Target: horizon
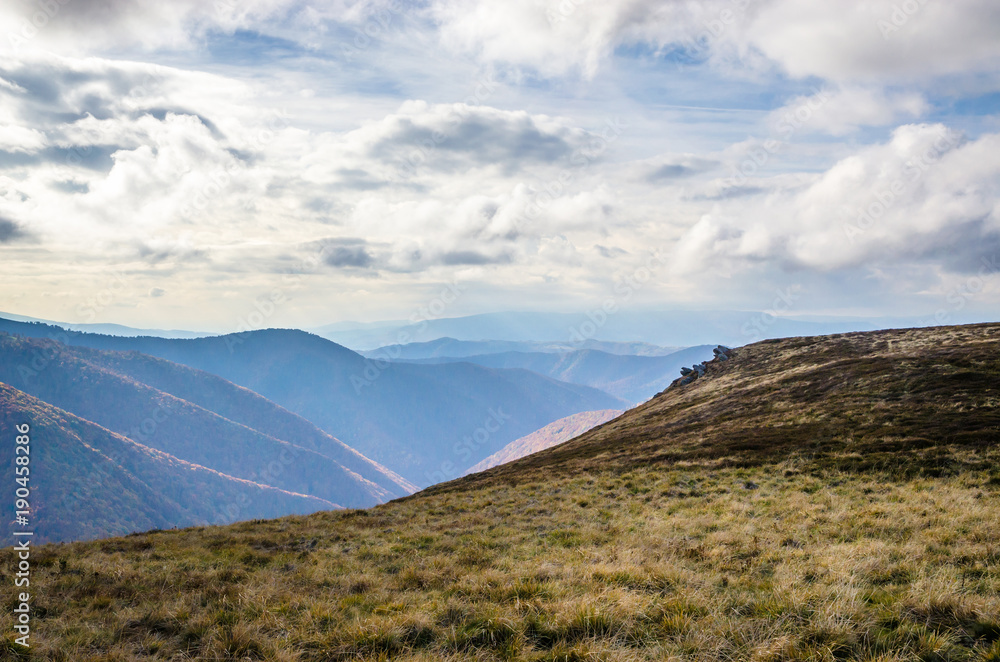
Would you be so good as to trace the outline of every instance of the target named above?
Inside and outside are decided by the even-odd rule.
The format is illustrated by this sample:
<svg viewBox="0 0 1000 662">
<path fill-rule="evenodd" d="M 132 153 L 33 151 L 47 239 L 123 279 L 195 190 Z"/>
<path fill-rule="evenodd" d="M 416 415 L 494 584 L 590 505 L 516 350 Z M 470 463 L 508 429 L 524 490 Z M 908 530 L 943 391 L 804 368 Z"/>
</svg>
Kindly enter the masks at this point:
<svg viewBox="0 0 1000 662">
<path fill-rule="evenodd" d="M 439 300 L 442 318 L 524 309 L 584 315 L 611 298 L 620 309 L 768 310 L 777 295 L 794 296 L 797 315 L 990 319 L 1000 310 L 1000 148 L 1000 9 L 985 0 L 937 3 L 858 2 L 818 5 L 792 0 L 714 0 L 696 5 L 629 0 L 607 3 L 517 1 L 501 7 L 482 2 L 313 2 L 294 0 L 153 5 L 132 0 L 9 5 L 0 14 L 9 31 L 0 44 L 0 271 L 0 310 L 73 324 L 114 323 L 136 328 L 232 332 L 263 306 L 262 327 L 312 328 L 352 320 L 406 320 Z"/>
</svg>

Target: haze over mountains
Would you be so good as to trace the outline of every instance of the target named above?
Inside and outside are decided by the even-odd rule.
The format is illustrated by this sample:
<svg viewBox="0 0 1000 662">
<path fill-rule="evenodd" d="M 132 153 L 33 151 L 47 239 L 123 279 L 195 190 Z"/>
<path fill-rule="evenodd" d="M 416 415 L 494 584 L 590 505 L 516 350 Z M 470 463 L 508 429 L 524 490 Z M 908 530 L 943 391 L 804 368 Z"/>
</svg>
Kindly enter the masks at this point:
<svg viewBox="0 0 1000 662">
<path fill-rule="evenodd" d="M 582 412 L 556 421 L 528 435 L 512 442 L 499 451 L 481 461 L 469 469 L 466 474 L 480 472 L 521 458 L 572 439 L 624 413 L 619 410 L 604 410 L 591 412 Z"/>
<path fill-rule="evenodd" d="M 786 292 L 787 301 L 777 297 L 775 308 L 766 311 L 698 310 L 621 310 L 611 315 L 595 310 L 590 313 L 504 312 L 427 319 L 366 322 L 340 322 L 302 329 L 366 355 L 378 355 L 385 350 L 393 358 L 422 358 L 467 356 L 508 351 L 537 352 L 563 352 L 584 349 L 595 349 L 615 354 L 642 355 L 663 355 L 684 347 L 717 343 L 738 346 L 762 339 L 894 328 L 925 327 L 936 323 L 932 314 L 922 317 L 877 317 L 825 315 L 796 315 L 794 305 L 800 295 Z M 82 332 L 135 337 L 194 338 L 229 333 L 228 329 L 215 333 L 196 330 L 145 329 L 106 323 L 67 323 L 1 312 L 0 318 L 24 322 L 40 322 Z M 957 309 L 948 316 L 959 324 L 990 321 L 981 315 L 963 315 Z"/>
<path fill-rule="evenodd" d="M 375 362 L 317 336 L 294 330 L 271 330 L 197 339 L 128 338 L 64 332 L 54 327 L 0 320 L 0 330 L 32 336 L 60 338 L 73 345 L 100 349 L 138 351 L 210 373 L 244 387 L 305 418 L 369 458 L 421 486 L 461 475 L 468 467 L 512 441 L 562 417 L 582 411 L 625 407 L 628 403 L 597 389 L 562 382 L 524 370 L 497 370 L 467 363 L 428 365 Z"/>
<path fill-rule="evenodd" d="M 222 524 L 241 519 L 278 517 L 290 514 L 302 514 L 342 507 L 335 503 L 313 496 L 298 494 L 253 481 L 237 478 L 156 450 L 0 383 L 0 434 L 12 440 L 17 425 L 29 423 L 35 443 L 32 447 L 32 518 L 36 543 L 100 538 L 140 531 L 210 524 Z M 7 467 L 14 463 L 14 444 L 0 445 L 0 459 Z M 5 523 L 14 520 L 12 500 L 1 507 Z"/>
<path fill-rule="evenodd" d="M 391 345 L 358 352 L 363 355 L 372 358 L 399 360 L 441 358 L 455 358 L 507 352 L 523 352 L 564 353 L 579 350 L 594 349 L 612 354 L 642 356 L 665 356 L 683 348 L 677 347 L 664 347 L 641 342 L 625 342 L 586 340 L 577 346 L 566 342 L 558 342 L 494 340 L 465 341 L 444 337 L 429 341 Z"/>
<path fill-rule="evenodd" d="M 65 329 L 81 332 L 131 337 L 140 336 L 149 336 L 169 338 L 188 338 L 203 337 L 211 334 L 202 332 L 186 330 L 142 329 L 111 323 L 67 323 L 9 313 L 0 311 L 0 318 L 13 321 L 24 322 L 39 322 L 50 325 L 58 326 Z"/>
<path fill-rule="evenodd" d="M 712 345 L 703 345 L 685 349 L 663 356 L 633 356 L 612 354 L 596 350 L 583 350 L 561 353 L 502 352 L 457 358 L 443 357 L 413 361 L 424 364 L 463 361 L 488 367 L 506 369 L 515 368 L 529 370 L 561 381 L 598 388 L 633 404 L 643 402 L 665 388 L 672 381 L 681 368 L 712 358 Z"/>
<path fill-rule="evenodd" d="M 797 317 L 793 315 L 799 294 L 786 292 L 776 297 L 774 309 L 766 311 L 686 310 L 622 310 L 610 315 L 599 310 L 586 313 L 510 312 L 491 313 L 450 318 L 424 319 L 414 322 L 340 323 L 309 329 L 319 335 L 357 350 L 371 350 L 388 345 L 417 343 L 447 338 L 463 341 L 501 341 L 559 343 L 569 349 L 604 348 L 587 345 L 591 341 L 637 342 L 666 347 L 685 347 L 716 343 L 739 346 L 763 339 L 933 325 L 932 314 L 928 318 L 808 316 Z M 967 321 L 981 321 L 974 317 Z M 507 351 L 521 351 L 519 347 Z"/>
<path fill-rule="evenodd" d="M 86 464 L 68 458 L 83 451 L 75 445 L 98 449 L 104 457 L 128 456 L 132 462 L 113 460 L 108 467 L 119 465 L 131 478 L 116 476 L 114 482 L 141 481 L 155 497 L 143 507 L 152 513 L 158 500 L 174 501 L 176 508 L 161 510 L 167 521 L 179 526 L 205 521 L 230 521 L 336 507 L 365 507 L 414 492 L 415 486 L 302 419 L 262 397 L 214 375 L 135 352 L 121 353 L 66 346 L 49 339 L 21 338 L 0 333 L 0 381 L 8 386 L 5 416 L 31 417 L 18 402 L 47 413 L 52 444 L 43 436 L 51 459 L 44 468 L 47 479 L 59 483 L 65 491 L 93 492 L 96 502 L 113 502 L 120 497 L 111 481 L 88 487 L 83 478 L 91 474 Z M 132 521 L 133 530 L 141 529 L 146 520 L 132 507 L 119 509 L 115 522 L 97 518 L 79 525 L 88 527 L 78 531 L 68 524 L 41 529 L 49 536 L 60 534 L 71 538 L 94 533 L 107 535 Z M 152 465 L 193 468 L 183 483 L 160 478 L 153 484 L 145 477 L 159 473 Z M 60 522 L 68 516 L 64 500 L 44 498 L 49 505 L 42 511 Z M 251 498 L 236 497 L 255 486 L 272 488 Z M 86 428 L 86 436 L 100 442 L 85 442 L 77 428 Z M 190 505 L 191 498 L 208 501 L 195 509 Z M 218 516 L 209 520 L 207 513 L 225 513 Z"/>
</svg>

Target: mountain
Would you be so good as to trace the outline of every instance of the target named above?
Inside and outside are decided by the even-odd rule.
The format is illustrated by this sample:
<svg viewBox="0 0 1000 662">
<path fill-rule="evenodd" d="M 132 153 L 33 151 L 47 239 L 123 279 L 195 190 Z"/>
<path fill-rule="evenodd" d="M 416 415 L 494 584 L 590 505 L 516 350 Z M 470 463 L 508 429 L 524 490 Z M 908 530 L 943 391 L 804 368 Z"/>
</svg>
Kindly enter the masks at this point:
<svg viewBox="0 0 1000 662">
<path fill-rule="evenodd" d="M 599 310 L 588 313 L 508 312 L 423 320 L 411 323 L 393 322 L 322 327 L 318 334 L 335 342 L 360 350 L 369 350 L 388 345 L 433 341 L 439 338 L 450 338 L 462 341 L 483 341 L 552 342 L 568 346 L 572 349 L 586 349 L 587 341 L 638 342 L 667 347 L 682 347 L 720 343 L 738 347 L 764 339 L 872 330 L 894 326 L 927 326 L 935 322 L 928 320 L 879 317 L 794 317 L 795 306 L 801 295 L 789 290 L 776 293 L 769 311 L 655 310 L 622 310 L 610 315 Z"/>
<path fill-rule="evenodd" d="M 369 359 L 320 337 L 300 331 L 273 329 L 197 339 L 127 338 L 68 332 L 54 327 L 0 320 L 0 330 L 35 337 L 52 337 L 70 345 L 107 350 L 138 351 L 213 374 L 252 391 L 301 416 L 365 456 L 419 486 L 460 476 L 466 469 L 510 442 L 555 420 L 582 411 L 626 408 L 628 403 L 596 389 L 558 381 L 523 370 L 495 370 L 468 363 L 429 365 L 384 362 Z"/>
<path fill-rule="evenodd" d="M 232 522 L 237 519 L 268 518 L 291 514 L 304 514 L 341 507 L 334 503 L 308 495 L 297 494 L 251 481 L 238 479 L 150 448 L 48 404 L 0 382 L 0 436 L 9 443 L 0 444 L 0 461 L 6 467 L 14 467 L 16 426 L 29 423 L 30 529 L 35 543 L 108 537 L 146 530 Z M 13 499 L 4 503 L 4 522 L 14 521 Z"/>
<path fill-rule="evenodd" d="M 203 332 L 180 330 L 146 329 L 140 329 L 117 324 L 105 323 L 82 323 L 78 324 L 58 322 L 44 319 L 13 314 L 0 311 L 0 318 L 20 322 L 36 322 L 59 327 L 71 331 L 129 337 L 144 336 L 151 336 L 169 338 L 191 338 L 204 337 L 212 334 Z"/>
<path fill-rule="evenodd" d="M 369 660 L 970 660 L 995 662 L 1000 653 L 1000 324 L 784 339 L 745 346 L 689 384 L 677 383 L 649 402 L 566 443 L 368 510 L 330 511 L 280 520 L 150 534 L 32 550 L 32 607 L 44 626 L 32 628 L 32 654 L 42 659 L 161 659 Z M 17 552 L 5 545 L 0 563 L 13 568 Z M 6 609 L 0 625 L 10 633 L 14 616 Z"/>
<path fill-rule="evenodd" d="M 680 368 L 713 358 L 712 345 L 704 345 L 685 349 L 665 356 L 628 356 L 611 354 L 595 350 L 584 350 L 562 353 L 540 353 L 506 352 L 452 359 L 426 359 L 420 363 L 435 363 L 463 361 L 498 369 L 524 369 L 544 375 L 560 381 L 594 387 L 634 404 L 647 400 L 675 379 Z"/>
<path fill-rule="evenodd" d="M 63 345 L 55 341 L 0 335 L 0 380 L 43 401 L 153 449 L 236 478 L 261 482 L 281 489 L 352 507 L 371 505 L 412 492 L 413 486 L 296 416 L 257 395 L 213 375 L 134 352 L 126 355 Z"/>
<path fill-rule="evenodd" d="M 403 345 L 391 345 L 371 350 L 358 352 L 367 357 L 394 360 L 415 360 L 437 358 L 460 358 L 491 354 L 516 352 L 535 353 L 565 353 L 580 349 L 591 349 L 618 355 L 651 356 L 664 356 L 683 349 L 678 347 L 662 347 L 639 342 L 615 342 L 587 340 L 575 346 L 568 343 L 550 342 L 500 341 L 489 340 L 479 341 L 462 341 L 451 338 L 440 338 L 431 341 L 410 343 Z"/>
<path fill-rule="evenodd" d="M 499 451 L 471 467 L 466 473 L 476 473 L 526 456 L 572 439 L 622 414 L 622 410 L 603 410 L 591 412 L 582 412 L 556 421 L 528 435 L 512 442 Z"/>
</svg>

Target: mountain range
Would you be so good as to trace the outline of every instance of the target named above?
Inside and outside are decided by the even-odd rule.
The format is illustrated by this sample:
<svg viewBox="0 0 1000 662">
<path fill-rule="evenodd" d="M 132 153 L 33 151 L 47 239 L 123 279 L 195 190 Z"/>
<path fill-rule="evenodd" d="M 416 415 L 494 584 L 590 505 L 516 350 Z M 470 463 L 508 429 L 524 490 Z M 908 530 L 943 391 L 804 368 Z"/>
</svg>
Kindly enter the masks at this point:
<svg viewBox="0 0 1000 662">
<path fill-rule="evenodd" d="M 674 379 L 681 368 L 713 358 L 712 345 L 702 345 L 681 350 L 662 356 L 635 356 L 612 354 L 597 350 L 581 350 L 563 353 L 502 352 L 457 358 L 437 358 L 418 360 L 413 362 L 437 364 L 462 361 L 497 369 L 524 369 L 565 382 L 597 388 L 633 404 L 643 402 L 662 390 Z"/>
<path fill-rule="evenodd" d="M 686 347 L 714 343 L 739 346 L 764 339 L 874 330 L 882 328 L 930 326 L 935 322 L 930 319 L 882 317 L 794 316 L 795 306 L 802 294 L 795 291 L 774 292 L 772 307 L 764 311 L 688 310 L 621 310 L 610 315 L 596 309 L 588 313 L 520 312 L 501 312 L 446 318 L 416 319 L 410 322 L 382 322 L 362 324 L 339 323 L 310 329 L 314 333 L 357 350 L 372 350 L 384 346 L 419 343 L 449 338 L 461 341 L 501 341 L 555 343 L 570 349 L 607 348 L 588 346 L 592 341 L 635 342 L 666 347 Z"/>
<path fill-rule="evenodd" d="M 511 442 L 555 420 L 582 411 L 626 408 L 627 402 L 594 388 L 562 382 L 524 370 L 491 369 L 466 362 L 431 365 L 383 362 L 370 359 L 320 337 L 302 331 L 273 329 L 194 339 L 132 338 L 70 332 L 48 325 L 0 320 L 0 330 L 26 336 L 57 339 L 68 346 L 143 353 L 208 373 L 245 388 L 298 415 L 418 487 L 461 475 L 467 468 Z M 0 378 L 19 389 L 22 384 Z"/>
<path fill-rule="evenodd" d="M 578 350 L 596 350 L 618 355 L 647 356 L 663 356 L 679 351 L 682 347 L 663 347 L 641 342 L 624 342 L 585 340 L 577 346 L 564 342 L 518 341 L 497 340 L 465 341 L 444 337 L 429 341 L 390 345 L 360 352 L 364 357 L 394 360 L 415 360 L 437 358 L 459 358 L 490 354 L 515 352 L 534 353 L 566 353 Z"/>
<path fill-rule="evenodd" d="M 18 433 L 15 426 L 29 424 L 30 449 L 31 525 L 36 543 L 94 539 L 148 530 L 226 523 L 242 519 L 270 518 L 340 508 L 339 504 L 313 496 L 300 494 L 228 475 L 156 450 L 0 383 L 0 435 L 12 441 Z M 6 467 L 14 464 L 14 443 L 0 445 L 0 459 Z M 15 516 L 12 499 L 3 506 L 4 522 L 12 522 Z"/>
</svg>

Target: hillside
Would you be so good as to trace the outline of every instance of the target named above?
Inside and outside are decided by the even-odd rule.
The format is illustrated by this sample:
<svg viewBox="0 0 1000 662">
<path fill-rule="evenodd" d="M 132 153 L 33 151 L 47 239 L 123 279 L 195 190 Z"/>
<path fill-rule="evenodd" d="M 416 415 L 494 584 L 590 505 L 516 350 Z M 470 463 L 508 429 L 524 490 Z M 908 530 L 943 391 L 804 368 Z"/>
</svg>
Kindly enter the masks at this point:
<svg viewBox="0 0 1000 662">
<path fill-rule="evenodd" d="M 422 361 L 438 363 L 459 360 L 496 369 L 525 369 L 561 381 L 597 388 L 633 404 L 643 402 L 662 390 L 675 379 L 680 368 L 712 358 L 712 345 L 702 345 L 685 349 L 663 356 L 638 356 L 618 355 L 596 350 L 582 350 L 562 353 L 520 352 L 504 352 L 453 359 L 438 358 Z"/>
<path fill-rule="evenodd" d="M 831 469 L 852 471 L 886 467 L 913 472 L 946 472 L 962 453 L 972 453 L 1000 444 L 1000 325 L 973 325 L 961 327 L 874 332 L 766 341 L 735 350 L 731 361 L 710 361 L 706 375 L 683 387 L 676 383 L 664 394 L 631 411 L 627 415 L 571 442 L 495 472 L 522 475 L 536 465 L 549 472 L 589 463 L 612 452 L 623 455 L 614 462 L 634 466 L 660 462 L 695 461 L 753 466 L 776 461 L 798 461 Z"/>
<path fill-rule="evenodd" d="M 499 451 L 471 467 L 466 473 L 476 473 L 526 456 L 570 440 L 622 414 L 622 410 L 602 410 L 593 412 L 582 412 L 556 421 L 528 435 L 512 442 Z"/>
<path fill-rule="evenodd" d="M 302 417 L 370 459 L 420 487 L 461 475 L 468 467 L 514 440 L 555 420 L 582 411 L 627 407 L 627 403 L 596 389 L 558 381 L 521 370 L 496 370 L 470 364 L 421 365 L 372 361 L 318 336 L 299 331 L 273 329 L 197 339 L 127 338 L 68 332 L 53 327 L 0 320 L 0 330 L 35 337 L 55 337 L 71 345 L 106 350 L 137 351 L 210 373 L 248 389 Z"/>
<path fill-rule="evenodd" d="M 999 660 L 1000 644 L 1000 324 L 773 340 L 736 349 L 728 362 L 709 364 L 707 374 L 564 444 L 366 511 L 345 511 L 41 548 L 34 551 L 36 657 L 53 660 L 168 659 L 219 660 L 609 660 Z M 11 612 L 0 613 L 0 629 L 11 632 Z M 9 568 L 15 553 L 6 547 L 0 557 Z"/>
<path fill-rule="evenodd" d="M 279 439 L 266 432 L 305 430 L 304 421 L 290 421 L 289 415 L 250 392 L 227 383 L 216 377 L 141 355 L 120 357 L 85 349 L 68 347 L 51 340 L 31 339 L 0 335 L 0 381 L 18 388 L 43 401 L 127 437 L 143 445 L 236 478 L 262 482 L 287 491 L 310 495 L 347 506 L 367 506 L 410 493 L 411 487 L 331 439 L 322 439 L 322 432 L 302 437 L 302 442 L 315 444 L 311 449 L 298 444 L 298 434 Z M 115 372 L 127 365 L 135 375 L 140 364 L 161 383 L 172 380 L 171 391 L 198 391 L 189 401 L 140 381 L 127 372 Z M 274 415 L 260 430 L 238 422 L 266 418 L 268 414 Z M 198 401 L 219 405 L 221 414 L 199 405 Z M 325 453 L 330 453 L 349 461 L 350 469 Z M 32 360 L 39 356 L 48 358 L 34 370 Z"/>
<path fill-rule="evenodd" d="M 337 504 L 314 497 L 292 493 L 250 481 L 237 479 L 144 446 L 0 383 L 0 434 L 4 440 L 14 440 L 16 425 L 30 421 L 31 453 L 32 523 L 36 544 L 53 541 L 90 539 L 124 534 L 140 530 L 227 523 L 240 519 L 273 517 L 338 508 Z M 6 468 L 14 465 L 14 443 L 0 444 L 0 460 Z M 4 522 L 13 521 L 13 499 L 3 506 Z"/>
<path fill-rule="evenodd" d="M 416 486 L 384 467 L 379 465 L 298 415 L 292 413 L 250 390 L 208 373 L 137 352 L 108 352 L 83 348 L 74 348 L 69 351 L 88 362 L 192 403 L 236 423 L 278 439 L 290 441 L 297 446 L 311 450 L 335 461 L 346 469 L 379 486 L 393 496 L 400 496 L 416 491 Z"/>
</svg>

